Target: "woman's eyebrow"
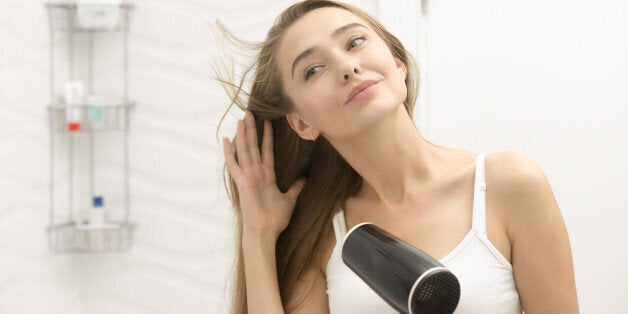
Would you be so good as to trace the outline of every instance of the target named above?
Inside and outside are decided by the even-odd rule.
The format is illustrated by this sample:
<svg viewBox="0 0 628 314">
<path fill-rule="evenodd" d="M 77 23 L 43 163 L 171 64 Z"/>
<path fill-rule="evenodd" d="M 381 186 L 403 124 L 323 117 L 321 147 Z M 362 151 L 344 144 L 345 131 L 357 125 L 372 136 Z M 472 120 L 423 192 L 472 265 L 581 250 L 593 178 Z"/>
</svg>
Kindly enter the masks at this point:
<svg viewBox="0 0 628 314">
<path fill-rule="evenodd" d="M 314 46 L 307 49 L 298 55 L 295 59 L 292 64 L 291 75 L 293 79 L 294 77 L 294 71 L 298 63 L 299 62 L 303 59 L 312 54 L 317 48 L 317 46 Z"/>
<path fill-rule="evenodd" d="M 336 37 L 340 35 L 346 31 L 353 28 L 357 27 L 361 27 L 366 28 L 365 26 L 359 23 L 353 22 L 355 23 L 350 23 L 343 26 L 337 29 L 333 32 L 331 36 L 334 37 Z"/>
<path fill-rule="evenodd" d="M 314 46 L 307 49 L 298 55 L 295 59 L 292 64 L 291 71 L 291 75 L 293 79 L 294 77 L 294 71 L 299 61 L 300 61 L 313 53 L 317 48 L 318 47 Z M 353 22 L 340 27 L 334 31 L 331 35 L 331 37 L 337 37 L 348 30 L 357 27 L 361 27 L 365 28 L 367 27 L 359 23 Z"/>
</svg>

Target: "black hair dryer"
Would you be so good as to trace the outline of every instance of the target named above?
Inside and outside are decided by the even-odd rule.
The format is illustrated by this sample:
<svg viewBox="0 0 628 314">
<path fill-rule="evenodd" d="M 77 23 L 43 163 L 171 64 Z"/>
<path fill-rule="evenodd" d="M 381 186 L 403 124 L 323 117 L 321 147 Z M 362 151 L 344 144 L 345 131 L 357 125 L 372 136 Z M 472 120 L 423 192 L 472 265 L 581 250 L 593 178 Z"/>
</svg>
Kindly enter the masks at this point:
<svg viewBox="0 0 628 314">
<path fill-rule="evenodd" d="M 453 313 L 458 304 L 460 296 L 460 285 L 457 277 L 436 260 L 418 249 L 399 239 L 382 229 L 371 223 L 362 223 L 351 229 L 344 238 L 342 248 L 342 258 L 346 265 L 351 269 L 377 293 L 400 312 L 413 314 L 422 313 L 438 314 L 443 313 Z"/>
</svg>

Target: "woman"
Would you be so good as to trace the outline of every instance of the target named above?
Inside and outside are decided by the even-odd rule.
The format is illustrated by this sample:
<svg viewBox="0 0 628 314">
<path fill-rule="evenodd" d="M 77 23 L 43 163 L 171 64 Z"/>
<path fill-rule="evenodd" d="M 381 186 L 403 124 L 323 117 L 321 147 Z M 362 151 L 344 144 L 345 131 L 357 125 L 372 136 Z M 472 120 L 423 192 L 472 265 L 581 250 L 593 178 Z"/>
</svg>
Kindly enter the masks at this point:
<svg viewBox="0 0 628 314">
<path fill-rule="evenodd" d="M 339 244 L 346 230 L 361 222 L 372 222 L 439 260 L 457 276 L 461 284 L 461 298 L 456 313 L 537 313 L 578 313 L 570 245 L 561 214 L 543 171 L 531 160 L 519 154 L 507 152 L 480 154 L 434 145 L 421 137 L 411 118 L 416 95 L 417 74 L 411 58 L 400 42 L 367 14 L 351 6 L 328 1 L 305 1 L 291 6 L 280 15 L 261 47 L 253 69 L 252 85 L 245 104 L 239 87 L 223 80 L 234 102 L 246 109 L 244 120 L 239 120 L 234 143 L 223 138 L 226 167 L 229 173 L 232 200 L 238 217 L 239 254 L 232 312 L 238 313 L 396 313 L 393 309 L 341 262 Z"/>
</svg>

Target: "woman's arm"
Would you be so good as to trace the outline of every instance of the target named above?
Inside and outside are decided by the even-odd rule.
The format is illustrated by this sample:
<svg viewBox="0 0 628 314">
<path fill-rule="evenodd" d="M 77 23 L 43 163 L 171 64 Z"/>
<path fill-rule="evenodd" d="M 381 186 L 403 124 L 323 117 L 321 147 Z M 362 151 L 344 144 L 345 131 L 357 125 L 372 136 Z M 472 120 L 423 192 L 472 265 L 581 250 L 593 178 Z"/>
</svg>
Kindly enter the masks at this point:
<svg viewBox="0 0 628 314">
<path fill-rule="evenodd" d="M 275 255 L 275 240 L 258 237 L 244 236 L 242 240 L 247 294 L 248 313 L 284 313 L 279 293 Z M 328 300 L 326 293 L 326 279 L 324 273 L 314 265 L 299 281 L 295 288 L 294 298 L 287 301 L 289 313 L 313 313 L 320 314 L 329 313 Z"/>
<path fill-rule="evenodd" d="M 275 254 L 275 250 L 276 240 L 266 238 L 259 236 L 253 236 L 243 235 L 242 240 L 243 258 L 245 274 L 247 302 L 248 313 L 284 313 L 279 291 Z"/>
<path fill-rule="evenodd" d="M 298 179 L 285 194 L 278 189 L 275 179 L 272 130 L 269 120 L 264 122 L 263 142 L 259 150 L 254 118 L 250 111 L 246 111 L 244 120 L 238 121 L 236 140 L 237 159 L 231 142 L 224 138 L 223 144 L 226 166 L 237 187 L 239 205 L 242 218 L 242 232 L 241 239 L 245 277 L 248 313 L 278 314 L 284 313 L 278 281 L 275 249 L 278 236 L 287 227 L 298 196 L 305 184 L 305 179 Z M 323 313 L 328 311 L 326 298 L 320 299 L 321 293 L 325 296 L 325 279 L 319 275 L 318 267 L 313 268 L 317 270 L 309 271 L 297 285 L 295 295 L 305 297 L 304 301 L 299 308 L 301 313 Z"/>
<path fill-rule="evenodd" d="M 512 261 L 515 280 L 524 311 L 528 314 L 543 313 L 579 313 L 571 249 L 567 231 L 559 208 L 549 183 L 542 169 L 533 161 L 517 153 L 502 153 L 499 161 L 502 175 L 498 182 L 511 193 L 505 196 L 505 204 L 507 204 L 507 230 L 512 249 Z"/>
<path fill-rule="evenodd" d="M 285 313 L 280 298 L 275 257 L 275 240 L 258 237 L 244 236 L 242 240 L 247 295 L 248 313 Z M 329 313 L 328 300 L 326 293 L 326 279 L 322 271 L 313 266 L 300 280 L 295 288 L 294 298 L 287 301 L 289 313 L 301 314 L 312 313 L 320 314 Z"/>
</svg>

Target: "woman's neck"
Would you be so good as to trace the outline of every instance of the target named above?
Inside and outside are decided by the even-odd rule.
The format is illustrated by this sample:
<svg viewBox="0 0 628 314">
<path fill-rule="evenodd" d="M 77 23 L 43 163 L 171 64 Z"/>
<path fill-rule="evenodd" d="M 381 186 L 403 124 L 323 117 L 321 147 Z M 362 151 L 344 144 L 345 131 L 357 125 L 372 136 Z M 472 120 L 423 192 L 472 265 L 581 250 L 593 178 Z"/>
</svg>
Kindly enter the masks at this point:
<svg viewBox="0 0 628 314">
<path fill-rule="evenodd" d="M 357 136 L 343 141 L 332 141 L 333 145 L 344 158 L 358 173 L 365 180 L 359 195 L 366 197 L 374 197 L 385 204 L 393 205 L 403 202 L 412 190 L 426 183 L 442 174 L 442 152 L 441 148 L 426 141 L 422 138 L 402 105 L 398 110 L 380 123 Z"/>
</svg>

